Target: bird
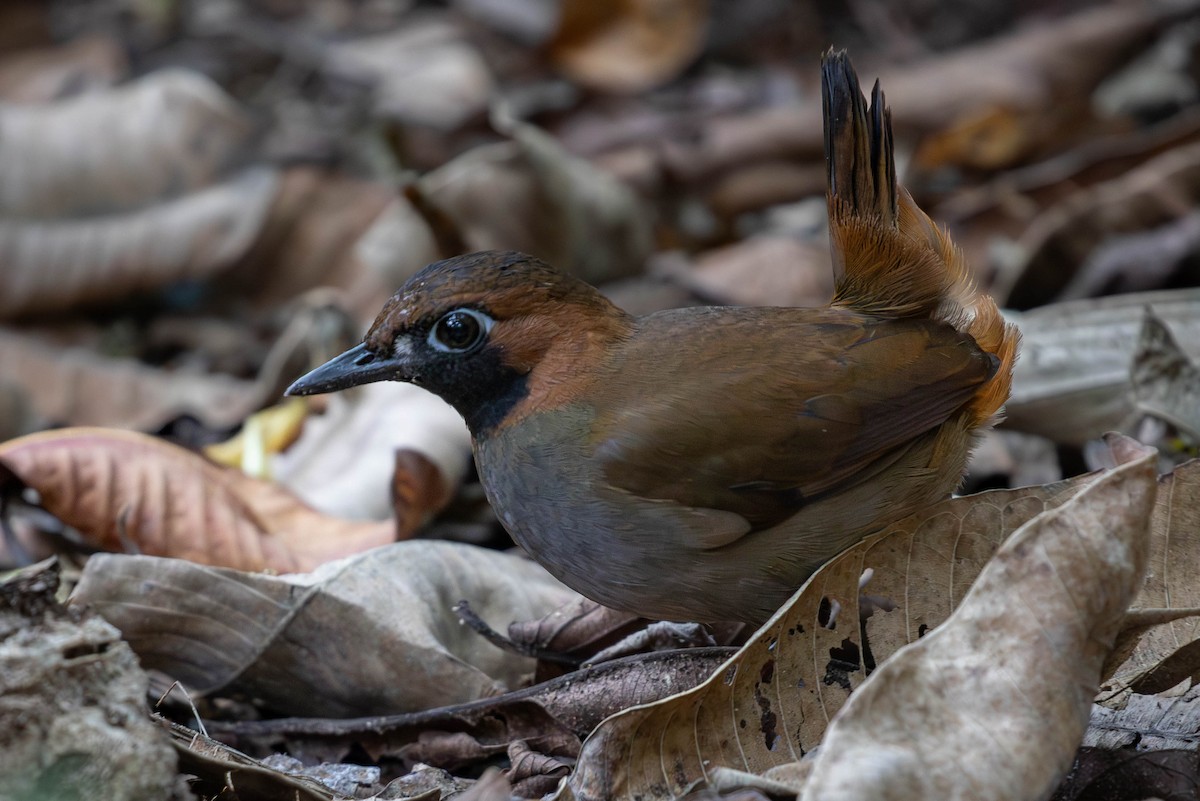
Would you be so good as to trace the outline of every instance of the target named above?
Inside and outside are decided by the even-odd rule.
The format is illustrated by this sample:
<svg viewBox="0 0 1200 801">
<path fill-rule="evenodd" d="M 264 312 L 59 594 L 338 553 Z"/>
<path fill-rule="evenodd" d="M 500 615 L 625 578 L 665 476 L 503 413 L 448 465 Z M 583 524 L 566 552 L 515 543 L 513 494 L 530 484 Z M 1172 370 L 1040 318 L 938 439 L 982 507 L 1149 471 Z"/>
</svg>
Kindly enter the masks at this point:
<svg viewBox="0 0 1200 801">
<path fill-rule="evenodd" d="M 362 343 L 296 380 L 288 394 L 317 394 L 382 380 L 411 382 L 443 397 L 466 419 L 481 483 L 498 519 L 516 541 L 563 583 L 603 605 L 662 620 L 759 624 L 766 620 L 827 560 L 875 531 L 951 495 L 961 482 L 973 442 L 998 419 L 1009 392 L 1019 336 L 989 296 L 975 287 L 962 253 L 897 182 L 890 111 L 877 81 L 868 106 L 846 52 L 830 50 L 821 61 L 831 249 L 837 277 L 833 299 L 824 307 L 687 307 L 631 317 L 588 284 L 521 252 L 484 251 L 433 262 L 412 277 L 387 301 Z"/>
</svg>

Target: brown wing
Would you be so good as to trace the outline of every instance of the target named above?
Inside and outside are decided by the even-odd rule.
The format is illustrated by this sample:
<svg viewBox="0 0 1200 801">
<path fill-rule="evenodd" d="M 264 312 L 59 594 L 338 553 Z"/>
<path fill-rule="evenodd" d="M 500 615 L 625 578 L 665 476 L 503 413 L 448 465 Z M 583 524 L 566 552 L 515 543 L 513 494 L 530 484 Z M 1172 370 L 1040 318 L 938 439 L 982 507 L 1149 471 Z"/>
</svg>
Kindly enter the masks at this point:
<svg viewBox="0 0 1200 801">
<path fill-rule="evenodd" d="M 641 496 L 741 514 L 756 530 L 779 523 L 808 501 L 862 480 L 894 459 L 908 442 L 948 420 L 995 371 L 996 358 L 982 352 L 968 336 L 945 324 L 924 320 L 881 320 L 838 309 L 696 309 L 652 315 L 639 321 L 643 330 L 626 349 L 632 363 L 657 365 L 651 374 L 628 375 L 618 361 L 595 418 L 596 453 L 608 482 Z"/>
</svg>

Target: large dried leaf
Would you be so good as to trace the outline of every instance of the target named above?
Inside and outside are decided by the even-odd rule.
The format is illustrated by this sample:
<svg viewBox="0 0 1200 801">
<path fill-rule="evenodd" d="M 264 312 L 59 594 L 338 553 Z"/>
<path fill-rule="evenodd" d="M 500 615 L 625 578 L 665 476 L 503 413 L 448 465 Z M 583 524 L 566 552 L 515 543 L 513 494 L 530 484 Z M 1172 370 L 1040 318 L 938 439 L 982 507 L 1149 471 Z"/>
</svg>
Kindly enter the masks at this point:
<svg viewBox="0 0 1200 801">
<path fill-rule="evenodd" d="M 298 571 L 394 540 L 392 523 L 361 523 L 328 517 L 308 508 L 288 492 L 272 484 L 247 477 L 239 471 L 218 466 L 189 451 L 145 435 L 112 429 L 68 428 L 26 436 L 0 445 L 0 464 L 39 494 L 41 504 L 59 519 L 79 530 L 90 544 L 100 549 L 160 555 L 248 570 Z"/>
<path fill-rule="evenodd" d="M 408 25 L 392 32 L 340 42 L 331 46 L 326 54 L 326 69 L 374 84 L 374 103 L 377 116 L 411 125 L 424 125 L 443 130 L 453 129 L 474 117 L 482 116 L 494 87 L 486 63 L 460 30 L 443 20 L 432 19 Z"/>
<path fill-rule="evenodd" d="M 560 6 L 559 28 L 550 44 L 550 56 L 554 63 L 576 82 L 602 90 L 633 93 L 647 90 L 676 77 L 699 54 L 708 26 L 708 0 L 568 0 Z"/>
<path fill-rule="evenodd" d="M 932 634 L 898 652 L 865 682 L 831 722 L 800 799 L 861 799 L 885 789 L 884 797 L 1019 801 L 1047 798 L 1068 771 L 1087 726 L 1100 671 L 1142 577 L 1148 550 L 1148 526 L 1156 492 L 1154 451 L 1143 448 L 1136 459 L 1104 475 L 1059 508 L 1038 516 L 1013 535 L 990 561 L 952 616 Z"/>
<path fill-rule="evenodd" d="M 494 122 L 513 137 L 510 142 L 476 148 L 423 177 L 419 182 L 422 192 L 458 225 L 464 241 L 471 250 L 516 249 L 535 255 L 594 284 L 639 272 L 652 246 L 647 212 L 635 194 L 615 178 L 567 152 L 543 130 L 509 118 L 504 110 L 497 111 Z"/>
<path fill-rule="evenodd" d="M 1200 461 L 1192 459 L 1161 479 L 1152 521 L 1150 555 L 1146 580 L 1133 605 L 1143 609 L 1192 609 L 1200 607 L 1200 582 L 1195 581 L 1200 568 Z M 1101 702 L 1117 708 L 1127 700 L 1129 690 L 1145 693 L 1161 692 L 1190 676 L 1200 676 L 1200 655 L 1197 650 L 1200 639 L 1200 617 L 1189 617 L 1160 623 L 1141 633 L 1135 645 L 1106 682 L 1100 695 Z"/>
<path fill-rule="evenodd" d="M 1137 411 L 1165 421 L 1192 438 L 1193 442 L 1200 442 L 1200 369 L 1181 349 L 1167 324 L 1148 308 L 1145 314 L 1131 370 L 1132 393 Z"/>
<path fill-rule="evenodd" d="M 97 92 L 45 106 L 0 105 L 0 173 L 6 177 L 0 188 L 0 216 L 30 219 L 116 213 L 137 208 L 211 184 L 245 154 L 253 129 L 245 115 L 221 89 L 198 73 L 167 69 L 111 91 Z"/>
<path fill-rule="evenodd" d="M 310 574 L 275 576 L 202 566 L 177 560 L 100 554 L 89 560 L 72 602 L 89 604 L 120 629 L 146 667 L 158 669 L 182 681 L 191 691 L 242 691 L 287 714 L 338 717 L 405 712 L 473 700 L 517 686 L 533 670 L 533 660 L 502 651 L 459 622 L 451 607 L 464 598 L 493 627 L 544 614 L 576 596 L 531 561 L 485 549 L 437 541 L 401 542 L 323 566 Z"/>
<path fill-rule="evenodd" d="M 207 278 L 232 265 L 255 241 L 277 190 L 277 174 L 270 168 L 254 168 L 223 183 L 142 210 L 88 219 L 54 221 L 0 220 L 0 251 L 8 254 L 0 281 L 0 316 L 61 311 L 85 303 L 111 301 L 174 282 Z"/>
<path fill-rule="evenodd" d="M 1020 327 L 1022 335 L 1021 357 L 1015 368 L 1012 396 L 1006 404 L 1006 426 L 1047 437 L 1062 444 L 1080 445 L 1127 423 L 1134 410 L 1130 388 L 1130 369 L 1146 306 L 1169 326 L 1184 351 L 1194 355 L 1200 354 L 1200 289 L 1186 289 L 1125 295 L 1060 303 L 1026 312 L 1005 314 Z"/>
</svg>

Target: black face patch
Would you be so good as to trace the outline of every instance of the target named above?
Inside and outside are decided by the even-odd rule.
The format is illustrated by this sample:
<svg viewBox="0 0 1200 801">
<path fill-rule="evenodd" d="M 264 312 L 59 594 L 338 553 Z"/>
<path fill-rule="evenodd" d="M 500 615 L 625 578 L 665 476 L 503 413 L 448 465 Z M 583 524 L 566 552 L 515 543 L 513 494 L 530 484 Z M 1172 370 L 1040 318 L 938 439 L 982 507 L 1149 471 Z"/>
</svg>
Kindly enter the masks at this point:
<svg viewBox="0 0 1200 801">
<path fill-rule="evenodd" d="M 528 374 L 520 372 L 505 364 L 499 349 L 489 344 L 466 354 L 438 352 L 422 340 L 413 344 L 421 353 L 420 385 L 437 394 L 449 403 L 463 416 L 474 436 L 478 437 L 486 434 L 502 422 L 508 414 L 528 393 Z"/>
</svg>

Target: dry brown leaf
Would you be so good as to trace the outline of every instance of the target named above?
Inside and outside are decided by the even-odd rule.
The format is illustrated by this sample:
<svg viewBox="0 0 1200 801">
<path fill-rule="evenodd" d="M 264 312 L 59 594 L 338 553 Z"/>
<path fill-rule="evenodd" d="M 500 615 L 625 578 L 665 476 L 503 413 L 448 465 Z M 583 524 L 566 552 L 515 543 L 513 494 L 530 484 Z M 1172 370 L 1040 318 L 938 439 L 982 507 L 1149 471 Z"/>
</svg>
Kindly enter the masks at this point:
<svg viewBox="0 0 1200 801">
<path fill-rule="evenodd" d="M 117 213 L 145 206 L 211 184 L 244 156 L 254 130 L 242 110 L 218 87 L 200 74 L 178 70 L 163 70 L 111 91 L 97 92 L 45 106 L 0 105 L 0 172 L 6 177 L 0 189 L 0 214 L 28 220 Z"/>
<path fill-rule="evenodd" d="M 512 249 L 525 251 L 595 284 L 640 272 L 652 245 L 647 209 L 629 187 L 585 161 L 567 153 L 550 135 L 534 126 L 514 120 L 502 108 L 494 113 L 494 124 L 513 138 L 509 142 L 475 148 L 420 179 L 421 192 L 458 224 L 465 243 L 473 250 Z"/>
<path fill-rule="evenodd" d="M 442 130 L 454 129 L 471 119 L 483 115 L 494 87 L 490 73 L 479 52 L 457 27 L 440 18 L 414 22 L 389 33 L 344 41 L 332 45 L 325 54 L 327 70 L 374 83 L 374 105 L 377 116 L 410 125 L 423 125 Z"/>
<path fill-rule="evenodd" d="M 97 425 L 146 430 L 155 429 L 181 414 L 190 414 L 220 429 L 235 424 L 266 400 L 266 385 L 222 375 L 157 369 L 132 359 L 107 357 L 89 348 L 60 346 L 32 333 L 0 327 L 0 373 L 26 396 L 31 408 L 42 421 L 65 425 Z"/>
<path fill-rule="evenodd" d="M 453 493 L 465 475 L 470 462 L 471 444 L 469 433 L 460 415 L 440 398 L 414 385 L 395 382 L 381 382 L 329 396 L 325 415 L 309 418 L 298 441 L 288 450 L 272 458 L 272 471 L 277 481 L 313 507 L 329 515 L 351 519 L 386 519 L 392 516 L 397 451 L 411 450 L 429 460 L 437 470 L 442 488 L 438 498 L 414 498 L 422 512 L 420 522 L 447 500 L 443 493 Z M 418 473 L 400 477 L 401 486 L 410 478 L 420 481 Z"/>
<path fill-rule="evenodd" d="M 239 299 L 249 296 L 260 306 L 274 307 L 316 287 L 336 287 L 345 291 L 347 306 L 364 325 L 372 320 L 382 304 L 408 276 L 438 256 L 435 250 L 426 250 L 425 241 L 431 241 L 418 214 L 389 187 L 310 167 L 291 167 L 281 174 L 280 184 L 256 242 L 222 284 L 222 290 Z M 401 208 L 384 216 L 389 206 Z"/>
<path fill-rule="evenodd" d="M 1164 27 L 1195 12 L 1194 2 L 1155 1 L 1098 6 L 1049 22 L 1028 26 L 1012 34 L 962 47 L 914 65 L 880 71 L 898 136 L 922 136 L 962 124 L 989 109 L 1013 109 L 1029 121 L 1046 114 L 1053 119 L 1042 132 L 1077 129 L 1092 89 Z M 821 107 L 816 92 L 809 103 L 791 108 L 773 108 L 727 116 L 706 125 L 703 136 L 691 141 L 679 139 L 668 142 L 666 162 L 677 179 L 696 183 L 758 162 L 819 160 L 822 150 Z M 661 142 L 635 145 L 661 151 Z M 649 170 L 659 169 L 661 160 L 654 156 Z"/>
<path fill-rule="evenodd" d="M 560 5 L 559 27 L 549 47 L 550 56 L 555 65 L 576 82 L 603 91 L 631 93 L 644 91 L 667 82 L 682 72 L 699 54 L 707 32 L 709 15 L 708 0 L 567 0 Z"/>
<path fill-rule="evenodd" d="M 113 429 L 69 428 L 26 436 L 0 445 L 0 464 L 39 494 L 40 504 L 62 521 L 78 529 L 93 547 L 158 555 L 248 570 L 307 571 L 322 563 L 395 540 L 392 523 L 361 523 L 331 518 L 310 509 L 284 489 L 212 463 L 197 454 L 145 435 Z"/>
<path fill-rule="evenodd" d="M 1130 367 L 1146 306 L 1168 324 L 1185 352 L 1200 356 L 1200 289 L 1184 289 L 1066 302 L 1021 313 L 1005 313 L 1020 328 L 1022 335 L 1021 357 L 1015 368 L 1012 396 L 1006 404 L 1006 427 L 1040 435 L 1064 444 L 1079 445 L 1126 424 L 1134 410 L 1130 390 Z"/>
<path fill-rule="evenodd" d="M 238 794 L 256 798 L 286 797 L 295 801 L 335 801 L 336 796 L 329 788 L 310 778 L 289 774 L 250 758 L 227 745 L 211 739 L 204 734 L 165 719 L 155 716 L 154 721 L 169 734 L 179 760 L 179 769 L 193 777 L 192 787 L 197 793 L 207 790 L 206 783 L 215 788 L 211 791 L 219 795 L 225 787 L 235 787 Z"/>
<path fill-rule="evenodd" d="M 730 767 L 753 774 L 797 760 L 820 742 L 828 722 L 876 663 L 944 621 L 1005 537 L 1043 511 L 1060 505 L 1096 480 L 1094 474 L 1047 486 L 990 492 L 946 501 L 850 548 L 815 574 L 781 612 L 777 613 L 727 665 L 694 690 L 648 706 L 628 710 L 604 722 L 587 741 L 569 787 L 578 798 L 666 798 L 677 795 L 717 767 Z M 871 609 L 875 610 L 866 624 L 867 643 L 860 634 L 860 617 Z M 860 578 L 869 569 L 873 575 L 860 601 Z"/>
<path fill-rule="evenodd" d="M 721 304 L 780 306 L 818 306 L 826 303 L 833 293 L 833 269 L 828 245 L 819 245 L 783 236 L 761 236 L 706 252 L 697 258 L 694 267 L 670 270 L 671 277 L 701 297 Z"/>
<path fill-rule="evenodd" d="M 438 541 L 408 541 L 324 565 L 308 575 L 270 576 L 146 556 L 98 555 L 89 560 L 72 601 L 90 605 L 121 630 L 146 667 L 161 670 L 195 691 L 242 691 L 284 714 L 329 717 L 398 713 L 475 700 L 519 685 L 533 669 L 533 660 L 502 651 L 459 623 L 451 607 L 463 598 L 494 627 L 514 619 L 539 616 L 576 596 L 533 562 L 486 549 Z"/>
<path fill-rule="evenodd" d="M 0 102 L 17 103 L 47 103 L 69 96 L 108 88 L 127 76 L 129 68 L 127 55 L 115 37 L 102 34 L 95 34 L 75 38 L 58 46 L 25 49 L 9 54 L 0 61 Z"/>
<path fill-rule="evenodd" d="M 96 218 L 58 221 L 0 220 L 0 251 L 9 254 L 0 281 L 0 317 L 60 311 L 84 304 L 111 301 L 177 281 L 207 278 L 229 267 L 244 254 L 257 237 L 279 186 L 273 169 L 255 167 L 225 182 L 142 210 Z"/>
<path fill-rule="evenodd" d="M 1069 769 L 1086 729 L 1099 673 L 1146 568 L 1149 523 L 1156 492 L 1154 450 L 1131 446 L 1133 460 L 1100 477 L 1062 506 L 1036 517 L 1014 534 L 992 558 L 952 616 L 933 633 L 896 653 L 858 689 L 831 722 L 800 799 L 923 798 L 1024 801 L 1049 797 Z"/>
</svg>

